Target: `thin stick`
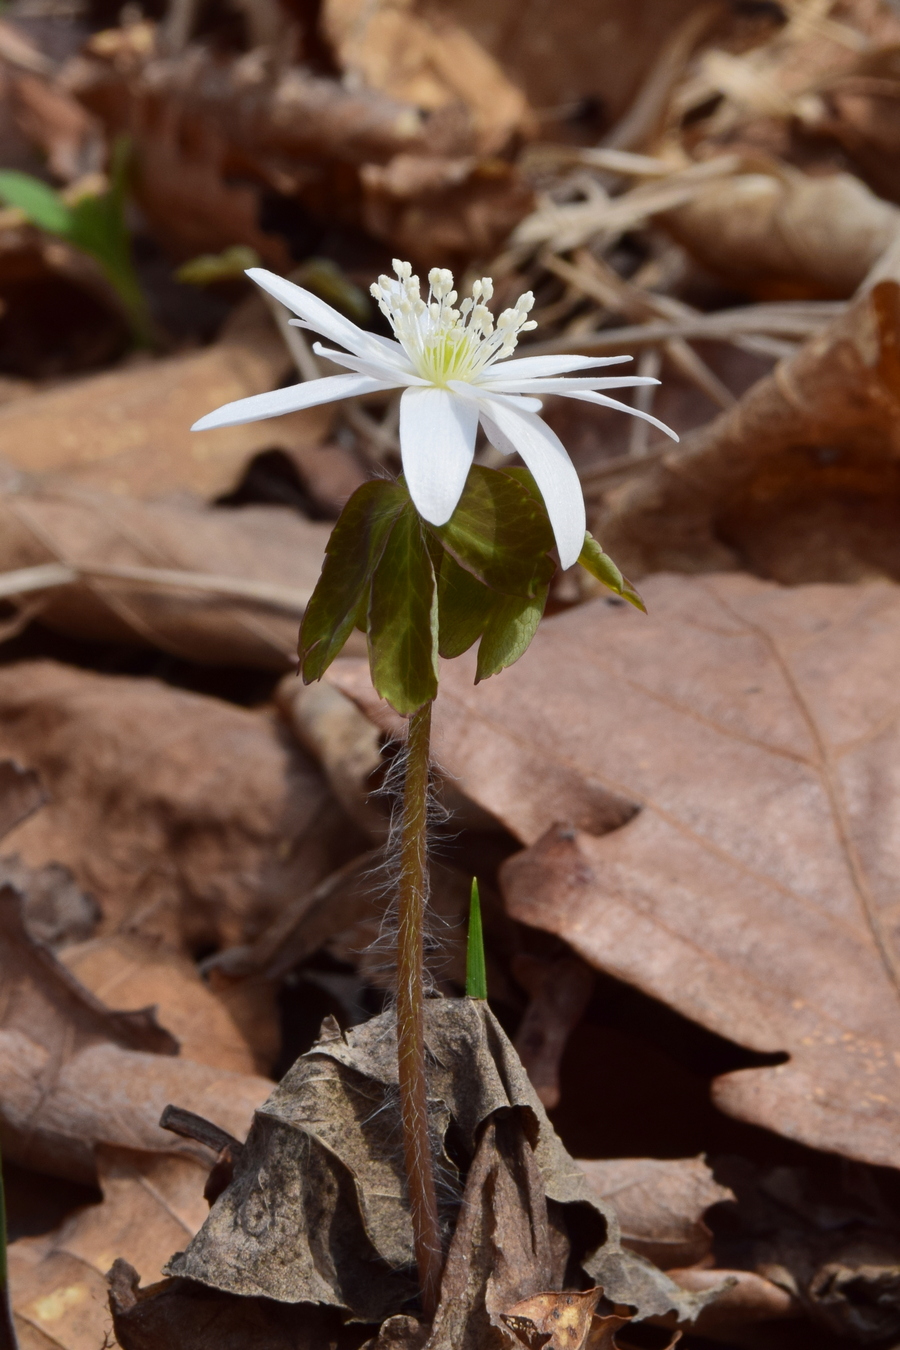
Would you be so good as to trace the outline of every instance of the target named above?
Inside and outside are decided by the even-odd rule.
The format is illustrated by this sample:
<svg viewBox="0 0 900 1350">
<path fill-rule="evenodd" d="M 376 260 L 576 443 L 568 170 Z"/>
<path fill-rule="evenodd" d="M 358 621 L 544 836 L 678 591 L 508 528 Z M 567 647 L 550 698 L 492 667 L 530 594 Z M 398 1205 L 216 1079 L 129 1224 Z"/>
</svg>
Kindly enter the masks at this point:
<svg viewBox="0 0 900 1350">
<path fill-rule="evenodd" d="M 415 1249 L 424 1313 L 432 1319 L 437 1309 L 442 1265 L 442 1254 L 428 1122 L 424 1027 L 424 915 L 427 892 L 427 812 L 431 708 L 430 701 L 410 718 L 402 809 L 402 830 L 398 903 L 397 972 L 397 1028 L 399 1088 L 405 1162 Z"/>
</svg>

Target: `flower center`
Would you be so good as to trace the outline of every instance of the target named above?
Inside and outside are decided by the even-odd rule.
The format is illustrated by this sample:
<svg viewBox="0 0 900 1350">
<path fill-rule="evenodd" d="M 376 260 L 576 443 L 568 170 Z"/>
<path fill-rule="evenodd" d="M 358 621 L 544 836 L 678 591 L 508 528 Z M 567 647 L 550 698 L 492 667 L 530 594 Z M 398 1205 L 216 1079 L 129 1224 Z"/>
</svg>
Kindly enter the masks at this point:
<svg viewBox="0 0 900 1350">
<path fill-rule="evenodd" d="M 412 275 L 411 263 L 393 260 L 396 279 L 383 275 L 369 289 L 410 359 L 417 374 L 434 384 L 445 385 L 449 380 L 472 381 L 489 365 L 508 356 L 514 351 L 520 333 L 533 329 L 538 325 L 527 317 L 534 303 L 532 292 L 523 293 L 514 307 L 503 311 L 495 323 L 487 305 L 493 294 L 493 281 L 487 277 L 474 282 L 471 295 L 456 308 L 457 293 L 453 288 L 453 275 L 449 270 L 434 268 L 429 273 L 429 290 L 427 302 L 421 298 L 419 277 Z"/>
</svg>

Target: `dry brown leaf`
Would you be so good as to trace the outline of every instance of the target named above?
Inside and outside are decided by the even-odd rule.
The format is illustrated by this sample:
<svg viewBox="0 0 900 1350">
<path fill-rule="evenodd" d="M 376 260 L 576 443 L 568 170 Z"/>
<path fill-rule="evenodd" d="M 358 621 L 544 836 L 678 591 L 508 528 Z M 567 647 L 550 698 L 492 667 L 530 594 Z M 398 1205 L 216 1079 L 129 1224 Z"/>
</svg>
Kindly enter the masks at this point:
<svg viewBox="0 0 900 1350">
<path fill-rule="evenodd" d="M 876 197 L 859 180 L 846 173 L 812 178 L 780 165 L 771 172 L 741 173 L 711 183 L 689 202 L 656 218 L 703 266 L 729 283 L 759 298 L 845 298 L 851 296 L 900 232 L 900 209 Z"/>
<path fill-rule="evenodd" d="M 602 1288 L 596 1287 L 582 1292 L 566 1291 L 538 1293 L 511 1305 L 502 1315 L 502 1320 L 519 1341 L 531 1350 L 538 1345 L 545 1346 L 547 1350 L 583 1350 L 590 1333 L 596 1307 L 603 1293 Z M 615 1318 L 617 1325 L 625 1325 L 629 1318 Z"/>
<path fill-rule="evenodd" d="M 437 255 L 460 269 L 470 258 L 491 256 L 533 205 L 533 193 L 511 164 L 500 158 L 448 157 L 400 154 L 385 166 L 365 165 L 360 175 L 363 190 L 362 221 L 374 236 L 388 241 L 404 256 L 420 260 L 423 268 Z"/>
<path fill-rule="evenodd" d="M 473 698 L 461 669 L 445 683 L 441 752 L 468 791 L 531 843 L 552 817 L 572 826 L 549 832 L 533 853 L 520 855 L 506 864 L 505 891 L 514 916 L 557 931 L 588 959 L 634 982 L 729 1038 L 763 1052 L 789 1051 L 790 1063 L 727 1076 L 716 1083 L 715 1098 L 728 1111 L 818 1146 L 885 1163 L 895 1158 L 898 963 L 891 877 L 897 866 L 892 833 L 881 825 L 891 811 L 890 769 L 896 713 L 891 675 L 900 634 L 897 593 L 893 587 L 779 589 L 745 576 L 704 581 L 670 578 L 647 584 L 650 620 L 600 603 L 550 622 L 545 638 L 549 665 L 535 652 L 504 687 Z M 602 839 L 598 805 L 629 800 L 635 813 L 627 824 Z M 548 677 L 563 717 L 547 723 Z M 617 684 L 602 701 L 587 693 L 602 677 Z M 515 742 L 510 743 L 502 708 L 516 708 Z M 465 733 L 459 720 L 463 707 L 474 725 Z M 496 775 L 497 756 L 506 755 L 502 779 Z M 491 762 L 495 786 L 480 776 Z M 493 745 L 485 737 L 485 722 L 496 729 Z"/>
<path fill-rule="evenodd" d="M 208 1210 L 203 1198 L 204 1162 L 190 1157 L 161 1156 L 102 1145 L 97 1149 L 99 1182 L 104 1196 L 102 1204 L 85 1206 L 69 1216 L 57 1230 L 46 1235 L 18 1239 L 9 1249 L 10 1286 L 21 1350 L 95 1350 L 112 1341 L 112 1326 L 107 1295 L 107 1272 L 117 1259 L 125 1259 L 145 1272 L 148 1282 L 157 1279 L 174 1245 L 183 1245 L 200 1227 Z"/>
<path fill-rule="evenodd" d="M 900 285 L 888 279 L 857 301 L 845 314 L 750 389 L 733 408 L 691 435 L 640 479 L 612 491 L 596 525 L 605 546 L 630 576 L 668 569 L 696 572 L 744 565 L 787 584 L 811 581 L 854 581 L 875 576 L 900 576 L 894 501 L 900 489 L 895 467 L 900 417 Z"/>
<path fill-rule="evenodd" d="M 330 0 L 325 8 L 327 26 L 351 62 L 356 61 L 378 88 L 382 79 L 393 84 L 408 80 L 417 97 L 447 98 L 453 91 L 479 110 L 489 89 L 498 99 L 498 110 L 485 112 L 486 118 L 511 120 L 514 93 L 524 96 L 546 123 L 554 119 L 564 123 L 589 101 L 594 104 L 593 121 L 608 125 L 625 111 L 640 88 L 648 67 L 695 4 L 690 0 L 672 0 L 664 5 L 645 0 L 626 6 L 613 0 L 591 0 L 560 6 L 545 0 L 496 0 L 488 7 L 476 0 L 453 0 L 438 7 L 419 2 L 402 7 L 393 0 L 366 7 L 358 0 Z M 413 30 L 409 47 L 402 48 L 402 60 L 388 67 L 387 61 L 401 21 Z M 459 52 L 478 52 L 477 62 L 468 57 L 469 71 L 459 70 Z M 360 50 L 363 34 L 373 45 L 372 56 Z M 434 34 L 451 36 L 444 49 L 435 44 Z M 479 91 L 475 80 L 484 70 L 491 73 Z"/>
<path fill-rule="evenodd" d="M 46 800 L 38 775 L 32 770 L 24 769 L 13 760 L 1 760 L 0 765 L 0 840 L 42 806 Z"/>
<path fill-rule="evenodd" d="M 92 938 L 102 917 L 96 899 L 78 886 L 70 869 L 54 861 L 38 868 L 28 868 L 17 855 L 0 858 L 0 884 L 11 884 L 23 897 L 23 918 L 30 936 L 55 950 Z"/>
<path fill-rule="evenodd" d="M 65 481 L 8 480 L 0 486 L 0 572 L 9 573 L 53 563 L 65 564 L 58 576 L 37 572 L 36 584 L 46 588 L 41 595 L 23 594 L 23 623 L 38 614 L 45 625 L 76 638 L 150 646 L 189 661 L 283 671 L 294 666 L 298 620 L 317 580 L 330 527 L 281 507 L 206 508 L 190 503 L 145 503 L 77 487 Z M 17 593 L 14 588 L 4 592 L 12 600 Z M 232 579 L 238 591 L 227 594 Z"/>
<path fill-rule="evenodd" d="M 412 1238 L 396 1124 L 396 1057 L 393 1015 L 388 1012 L 342 1035 L 333 1019 L 326 1020 L 319 1042 L 293 1066 L 257 1116 L 231 1185 L 217 1200 L 198 1236 L 168 1265 L 169 1272 L 232 1294 L 273 1298 L 285 1303 L 317 1302 L 350 1311 L 369 1321 L 396 1314 L 411 1292 Z M 491 1226 L 499 1246 L 487 1269 L 467 1265 L 473 1246 L 460 1237 L 462 1261 L 447 1266 L 467 1297 L 447 1294 L 445 1324 L 433 1345 L 464 1350 L 462 1332 L 483 1317 L 485 1276 L 509 1299 L 533 1290 L 564 1268 L 570 1240 L 565 1227 L 570 1205 L 579 1218 L 571 1237 L 573 1262 L 647 1315 L 695 1316 L 698 1304 L 681 1298 L 663 1274 L 619 1247 L 612 1213 L 590 1199 L 585 1180 L 553 1131 L 508 1041 L 485 1005 L 468 999 L 429 999 L 426 1005 L 426 1038 L 430 1053 L 430 1114 L 438 1141 L 455 1120 L 455 1150 L 487 1173 L 496 1172 L 496 1187 L 471 1181 L 470 1206 L 477 1227 Z M 505 1162 L 482 1128 L 495 1120 L 508 1122 L 512 1135 Z M 441 1163 L 452 1177 L 455 1166 L 445 1154 Z"/>
<path fill-rule="evenodd" d="M 727 1222 L 717 1225 L 717 1257 L 722 1266 L 740 1266 L 738 1285 L 728 1293 L 716 1313 L 723 1318 L 763 1319 L 778 1297 L 791 1299 L 782 1316 L 804 1314 L 826 1332 L 862 1343 L 894 1338 L 900 1330 L 900 1249 L 891 1176 L 844 1160 L 839 1171 L 823 1175 L 821 1165 L 762 1167 L 735 1156 L 719 1161 L 720 1173 L 733 1189 L 737 1203 L 729 1206 Z M 702 1289 L 701 1271 L 676 1271 L 673 1277 L 687 1288 Z"/>
<path fill-rule="evenodd" d="M 87 989 L 108 1006 L 125 1010 L 155 1007 L 160 1022 L 176 1037 L 183 1058 L 232 1072 L 252 1074 L 257 1070 L 254 1058 L 231 1016 L 201 979 L 193 962 L 159 941 L 119 933 L 66 947 L 59 958 Z"/>
<path fill-rule="evenodd" d="M 440 1302 L 427 1343 L 427 1350 L 478 1350 L 481 1346 L 498 1343 L 497 1330 L 504 1327 L 503 1314 L 511 1302 L 552 1282 L 563 1283 L 571 1246 L 561 1214 L 546 1199 L 543 1181 L 528 1138 L 528 1122 L 520 1109 L 502 1118 L 487 1120 L 471 1162 L 442 1277 Z"/>
<path fill-rule="evenodd" d="M 334 410 L 315 408 L 281 418 L 276 428 L 265 423 L 192 434 L 191 423 L 222 403 L 275 388 L 292 367 L 290 357 L 262 302 L 253 301 L 239 309 L 221 340 L 199 352 L 96 375 L 0 407 L 0 459 L 28 473 L 63 474 L 83 486 L 145 499 L 186 491 L 211 500 L 232 490 L 253 454 L 272 445 L 313 446 L 326 437 Z"/>
<path fill-rule="evenodd" d="M 323 27 L 344 71 L 351 80 L 430 113 L 458 105 L 471 119 L 474 146 L 484 154 L 501 150 L 516 133 L 535 131 L 524 93 L 504 73 L 500 64 L 447 10 L 418 10 L 402 0 L 379 0 L 375 5 L 353 0 L 329 0 L 323 8 Z"/>
<path fill-rule="evenodd" d="M 517 1030 L 514 1043 L 530 1079 L 543 1105 L 550 1111 L 560 1103 L 560 1065 L 569 1035 L 584 1014 L 593 990 L 594 976 L 590 968 L 577 958 L 565 956 L 549 961 L 527 953 L 518 953 L 512 959 L 512 970 L 515 980 L 529 993 L 529 1002 Z"/>
<path fill-rule="evenodd" d="M 0 1132 L 5 1156 L 27 1167 L 84 1182 L 93 1182 L 97 1174 L 96 1147 L 106 1145 L 209 1160 L 207 1152 L 162 1130 L 157 1123 L 164 1107 L 172 1100 L 211 1119 L 235 1135 L 244 1137 L 253 1109 L 263 1100 L 272 1085 L 263 1078 L 217 1070 L 177 1057 L 177 1043 L 154 1019 L 151 1010 L 112 1012 L 90 994 L 49 951 L 28 937 L 21 918 L 21 897 L 9 885 L 0 891 L 0 970 L 4 992 L 0 1016 Z"/>
<path fill-rule="evenodd" d="M 669 1275 L 686 1289 L 699 1293 L 726 1284 L 724 1290 L 718 1294 L 715 1303 L 702 1310 L 695 1325 L 698 1334 L 728 1343 L 738 1339 L 757 1323 L 768 1325 L 779 1321 L 796 1319 L 802 1316 L 802 1309 L 799 1301 L 790 1290 L 752 1271 L 693 1267 L 672 1270 Z"/>
<path fill-rule="evenodd" d="M 373 841 L 382 842 L 386 837 L 389 825 L 388 816 L 369 796 L 376 784 L 372 779 L 383 763 L 379 733 L 368 719 L 328 683 L 320 683 L 306 686 L 294 675 L 288 675 L 280 682 L 275 695 L 277 704 L 300 743 L 321 766 L 335 795 L 349 815 Z"/>
<path fill-rule="evenodd" d="M 51 800 L 41 813 L 12 831 L 6 845 L 33 867 L 55 860 L 70 867 L 80 885 L 95 896 L 104 914 L 104 933 L 119 930 L 157 935 L 186 950 L 213 949 L 247 940 L 273 919 L 287 899 L 330 872 L 364 843 L 330 796 L 317 768 L 283 736 L 275 717 L 147 680 L 103 676 L 49 662 L 12 665 L 0 670 L 0 745 L 41 776 Z"/>
<path fill-rule="evenodd" d="M 117 1342 L 125 1350 L 172 1350 L 172 1346 L 193 1350 L 281 1350 L 357 1350 L 369 1336 L 370 1328 L 356 1324 L 345 1325 L 336 1310 L 308 1305 L 287 1305 L 268 1299 L 230 1296 L 187 1280 L 171 1279 L 141 1290 L 138 1273 L 123 1260 L 112 1271 L 110 1299 Z M 378 1350 L 421 1350 L 421 1340 L 405 1342 L 394 1339 L 378 1345 Z M 97 1350 L 96 1343 L 84 1350 Z"/>
<path fill-rule="evenodd" d="M 512 917 L 562 936 L 581 956 L 720 1034 L 759 1053 L 790 1055 L 788 1062 L 729 1074 L 714 1082 L 714 1099 L 725 1111 L 816 1147 L 885 1165 L 897 1164 L 900 957 L 895 902 L 900 861 L 894 819 L 897 718 L 895 671 L 900 653 L 900 593 L 893 585 L 779 587 L 742 575 L 652 578 L 642 587 L 651 617 L 599 600 L 542 624 L 528 657 L 498 680 L 474 688 L 469 658 L 446 664 L 437 709 L 436 756 L 467 794 L 531 847 L 506 862 L 501 879 Z M 365 700 L 366 672 L 351 662 L 333 668 L 335 681 Z"/>
<path fill-rule="evenodd" d="M 176 256 L 189 257 L 241 243 L 253 247 L 270 266 L 284 271 L 291 263 L 285 239 L 260 228 L 259 220 L 264 189 L 298 197 L 313 219 L 350 222 L 359 216 L 358 165 L 385 161 L 398 152 L 425 148 L 434 129 L 415 108 L 365 88 L 351 88 L 338 80 L 315 76 L 301 66 L 283 65 L 274 52 L 261 49 L 230 59 L 196 44 L 177 54 L 158 54 L 151 24 L 98 33 L 89 45 L 89 56 L 67 70 L 67 85 L 103 121 L 110 133 L 128 131 L 136 147 L 138 197 L 155 233 Z M 244 171 L 236 182 L 235 164 Z"/>
<path fill-rule="evenodd" d="M 712 1234 L 703 1220 L 704 1212 L 715 1204 L 735 1199 L 731 1188 L 717 1184 L 703 1157 L 672 1160 L 633 1158 L 578 1161 L 594 1192 L 614 1206 L 620 1223 L 623 1245 L 641 1254 L 663 1269 L 693 1265 L 708 1257 L 712 1249 Z"/>
</svg>

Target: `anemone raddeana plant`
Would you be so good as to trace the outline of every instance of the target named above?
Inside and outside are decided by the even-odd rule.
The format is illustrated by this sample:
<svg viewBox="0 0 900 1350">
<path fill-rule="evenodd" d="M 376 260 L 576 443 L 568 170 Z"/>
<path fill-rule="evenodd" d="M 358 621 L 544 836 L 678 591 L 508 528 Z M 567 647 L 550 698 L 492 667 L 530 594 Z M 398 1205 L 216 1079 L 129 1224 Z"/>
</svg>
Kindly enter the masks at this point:
<svg viewBox="0 0 900 1350">
<path fill-rule="evenodd" d="M 230 403 L 197 421 L 195 431 L 240 424 L 374 391 L 400 388 L 401 479 L 367 481 L 348 500 L 328 542 L 322 572 L 303 619 L 299 641 L 300 672 L 305 684 L 320 679 L 356 627 L 366 634 L 373 687 L 397 712 L 409 719 L 400 819 L 396 957 L 396 1004 L 399 1092 L 405 1166 L 423 1310 L 432 1317 L 437 1304 L 443 1260 L 428 1121 L 424 1019 L 424 924 L 428 890 L 427 839 L 431 712 L 438 690 L 439 658 L 455 658 L 478 642 L 476 682 L 500 672 L 524 654 L 539 625 L 554 572 L 579 564 L 613 591 L 643 610 L 642 600 L 586 529 L 585 505 L 577 473 L 560 439 L 539 416 L 541 394 L 560 395 L 640 415 L 677 440 L 668 426 L 608 396 L 606 390 L 658 382 L 635 375 L 569 377 L 573 372 L 622 363 L 630 357 L 513 356 L 520 335 L 537 326 L 528 316 L 534 304 L 530 291 L 495 319 L 489 308 L 494 286 L 488 277 L 474 283 L 471 296 L 459 302 L 449 270 L 431 269 L 426 299 L 409 263 L 394 261 L 395 277 L 382 276 L 370 289 L 396 340 L 364 331 L 310 292 L 261 268 L 248 269 L 248 276 L 299 317 L 292 322 L 338 343 L 343 351 L 315 343 L 313 350 L 349 371 Z M 525 467 L 489 468 L 472 463 L 479 423 L 496 450 L 520 457 Z"/>
</svg>

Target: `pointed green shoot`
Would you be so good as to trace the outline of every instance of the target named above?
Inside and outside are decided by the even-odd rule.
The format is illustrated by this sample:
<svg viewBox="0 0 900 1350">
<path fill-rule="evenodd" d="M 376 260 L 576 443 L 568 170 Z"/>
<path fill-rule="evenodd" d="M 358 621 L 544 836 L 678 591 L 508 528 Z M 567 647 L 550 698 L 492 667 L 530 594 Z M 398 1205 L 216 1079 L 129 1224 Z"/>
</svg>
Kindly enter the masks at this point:
<svg viewBox="0 0 900 1350">
<path fill-rule="evenodd" d="M 486 969 L 479 888 L 477 878 L 472 878 L 467 946 L 466 977 L 466 995 L 472 999 L 487 1000 L 487 988 Z"/>
</svg>

